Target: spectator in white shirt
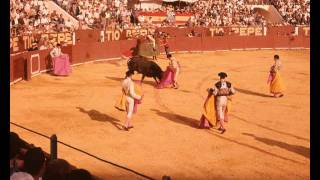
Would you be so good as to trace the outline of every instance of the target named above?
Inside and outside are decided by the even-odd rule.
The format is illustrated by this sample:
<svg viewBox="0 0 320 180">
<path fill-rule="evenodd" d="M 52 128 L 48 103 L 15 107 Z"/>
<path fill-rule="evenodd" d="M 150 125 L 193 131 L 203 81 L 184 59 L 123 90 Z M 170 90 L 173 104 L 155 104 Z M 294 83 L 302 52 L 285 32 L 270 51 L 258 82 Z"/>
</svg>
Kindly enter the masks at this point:
<svg viewBox="0 0 320 180">
<path fill-rule="evenodd" d="M 68 19 L 65 23 L 65 27 L 70 28 L 68 29 L 73 29 L 73 24 L 70 19 L 69 17 Z"/>
</svg>

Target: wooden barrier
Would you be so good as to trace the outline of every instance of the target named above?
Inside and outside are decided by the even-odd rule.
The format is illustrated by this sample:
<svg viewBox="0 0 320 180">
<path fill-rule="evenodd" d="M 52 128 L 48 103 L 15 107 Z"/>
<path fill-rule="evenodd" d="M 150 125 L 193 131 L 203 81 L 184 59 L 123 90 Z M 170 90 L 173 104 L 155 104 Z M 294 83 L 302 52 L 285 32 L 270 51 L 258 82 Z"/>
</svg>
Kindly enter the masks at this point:
<svg viewBox="0 0 320 180">
<path fill-rule="evenodd" d="M 209 51 L 222 50 L 232 50 L 269 49 L 274 49 L 283 48 L 287 49 L 310 48 L 310 27 L 297 27 L 290 26 L 286 27 L 268 27 L 267 29 L 255 28 L 224 28 L 223 33 L 219 35 L 221 28 L 211 29 L 211 33 L 207 28 L 196 28 L 197 32 L 203 33 L 201 37 L 187 37 L 185 34 L 194 28 L 187 28 L 183 29 L 175 28 L 158 28 L 164 32 L 170 32 L 178 36 L 168 39 L 170 50 L 173 52 Z M 100 31 L 92 30 L 83 31 L 78 31 L 76 38 L 76 45 L 67 46 L 62 48 L 62 52 L 69 54 L 70 58 L 71 64 L 78 64 L 99 59 L 120 58 L 123 53 L 129 50 L 137 45 L 137 40 L 123 40 L 99 42 Z M 11 55 L 10 60 L 10 82 L 15 82 L 22 79 L 29 80 L 34 76 L 39 74 L 45 71 L 49 71 L 52 67 L 51 59 L 49 55 L 50 50 L 43 50 L 39 51 L 34 51 L 26 52 L 16 55 Z M 163 46 L 160 47 L 160 52 L 164 52 Z"/>
</svg>

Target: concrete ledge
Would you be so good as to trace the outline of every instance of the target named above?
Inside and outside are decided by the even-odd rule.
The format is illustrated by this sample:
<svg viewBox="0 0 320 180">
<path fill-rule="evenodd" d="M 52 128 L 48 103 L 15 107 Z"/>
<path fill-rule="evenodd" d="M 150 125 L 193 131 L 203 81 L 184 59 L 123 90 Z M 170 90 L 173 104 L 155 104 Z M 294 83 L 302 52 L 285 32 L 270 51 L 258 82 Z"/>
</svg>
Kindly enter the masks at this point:
<svg viewBox="0 0 320 180">
<path fill-rule="evenodd" d="M 10 86 L 18 82 L 24 80 L 21 78 L 19 78 L 17 79 L 12 82 L 10 82 Z"/>
</svg>

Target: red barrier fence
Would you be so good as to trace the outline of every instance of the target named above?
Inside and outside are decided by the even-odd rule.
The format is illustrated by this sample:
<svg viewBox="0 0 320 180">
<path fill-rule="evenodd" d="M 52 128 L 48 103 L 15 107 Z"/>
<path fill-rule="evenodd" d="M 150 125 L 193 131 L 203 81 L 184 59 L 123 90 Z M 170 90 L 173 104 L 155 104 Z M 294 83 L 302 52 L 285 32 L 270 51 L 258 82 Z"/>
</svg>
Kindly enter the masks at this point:
<svg viewBox="0 0 320 180">
<path fill-rule="evenodd" d="M 216 50 L 253 49 L 271 49 L 284 48 L 288 49 L 309 48 L 310 44 L 309 27 L 299 27 L 298 29 L 294 27 L 276 27 L 272 28 L 268 28 L 266 32 L 261 33 L 260 30 L 250 29 L 230 28 L 225 31 L 223 36 L 207 36 L 195 37 L 177 36 L 168 40 L 171 51 L 175 52 L 180 51 L 212 51 Z M 70 58 L 71 64 L 77 64 L 99 59 L 120 58 L 123 53 L 136 46 L 138 40 L 123 40 L 99 42 L 100 31 L 89 30 L 89 31 L 76 32 L 76 45 L 67 46 L 62 48 L 62 52 L 69 54 Z M 15 82 L 23 79 L 26 80 L 30 80 L 32 76 L 38 75 L 42 72 L 50 70 L 52 66 L 49 54 L 50 50 L 41 50 L 22 53 L 17 55 L 11 55 L 10 62 L 10 82 Z M 164 48 L 162 46 L 159 52 L 164 52 Z M 175 29 L 165 29 L 168 31 L 172 31 Z"/>
</svg>

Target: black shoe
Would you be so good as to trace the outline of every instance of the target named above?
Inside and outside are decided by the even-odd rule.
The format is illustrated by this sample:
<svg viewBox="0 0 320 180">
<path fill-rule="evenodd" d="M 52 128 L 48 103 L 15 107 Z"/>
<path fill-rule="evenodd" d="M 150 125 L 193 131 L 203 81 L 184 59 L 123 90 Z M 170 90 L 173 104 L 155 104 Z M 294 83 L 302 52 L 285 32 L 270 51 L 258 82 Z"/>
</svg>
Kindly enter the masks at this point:
<svg viewBox="0 0 320 180">
<path fill-rule="evenodd" d="M 128 128 L 124 126 L 123 129 L 123 130 L 128 131 L 129 131 L 129 128 Z"/>
<path fill-rule="evenodd" d="M 221 131 L 221 135 L 222 134 L 226 132 L 226 129 L 222 129 Z"/>
</svg>

